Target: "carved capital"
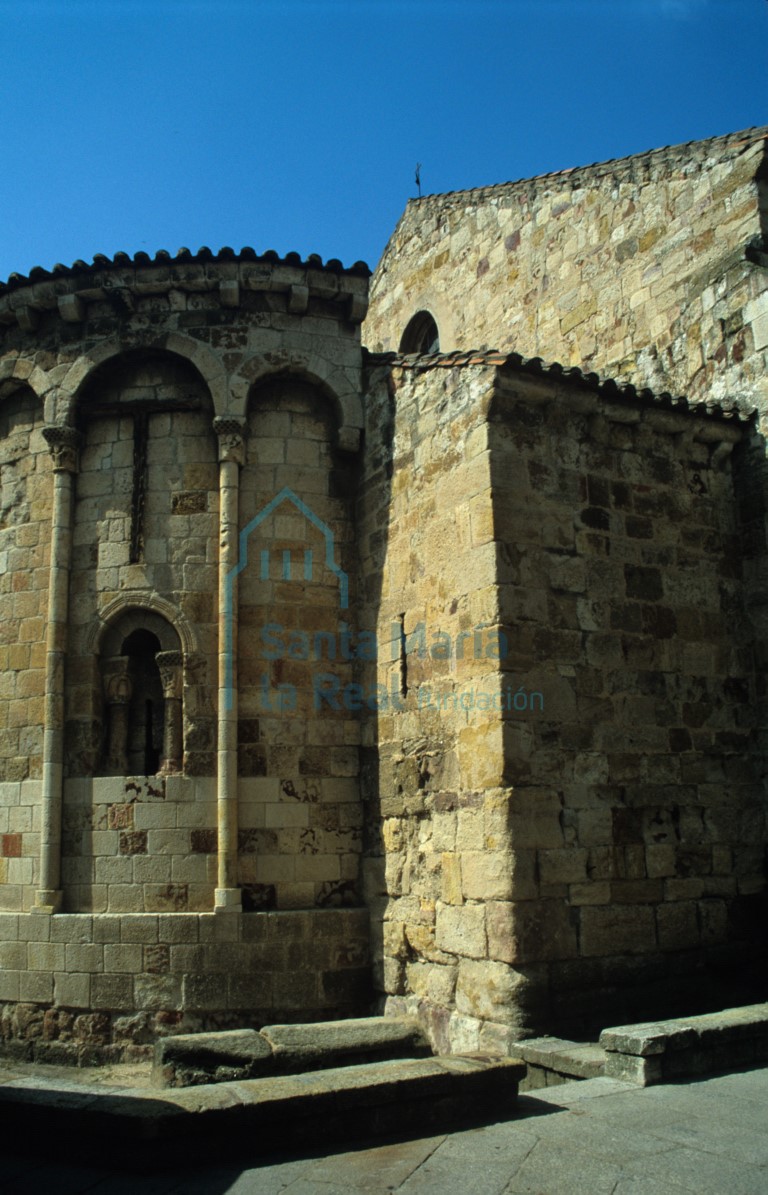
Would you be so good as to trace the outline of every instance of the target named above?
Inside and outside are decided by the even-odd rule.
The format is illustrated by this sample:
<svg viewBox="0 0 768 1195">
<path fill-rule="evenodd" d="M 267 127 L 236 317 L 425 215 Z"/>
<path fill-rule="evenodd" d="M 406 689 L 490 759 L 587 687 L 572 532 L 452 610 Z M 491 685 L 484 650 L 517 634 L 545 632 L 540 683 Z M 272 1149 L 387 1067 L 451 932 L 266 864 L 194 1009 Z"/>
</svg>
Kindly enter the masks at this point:
<svg viewBox="0 0 768 1195">
<path fill-rule="evenodd" d="M 105 659 L 103 667 L 104 690 L 107 702 L 111 705 L 126 705 L 130 702 L 133 690 L 133 685 L 129 674 L 130 660 L 129 656 L 118 656 Z"/>
<path fill-rule="evenodd" d="M 246 427 L 244 421 L 233 417 L 219 416 L 213 419 L 213 427 L 219 442 L 219 462 L 233 462 L 241 466 L 245 464 L 245 435 Z"/>
<path fill-rule="evenodd" d="M 156 653 L 155 658 L 159 669 L 164 699 L 182 698 L 182 675 L 183 656 L 180 651 L 165 651 Z"/>
<path fill-rule="evenodd" d="M 53 459 L 54 472 L 76 473 L 78 468 L 78 449 L 81 438 L 80 434 L 74 427 L 68 426 L 51 425 L 43 428 L 43 436 L 47 443 Z"/>
</svg>

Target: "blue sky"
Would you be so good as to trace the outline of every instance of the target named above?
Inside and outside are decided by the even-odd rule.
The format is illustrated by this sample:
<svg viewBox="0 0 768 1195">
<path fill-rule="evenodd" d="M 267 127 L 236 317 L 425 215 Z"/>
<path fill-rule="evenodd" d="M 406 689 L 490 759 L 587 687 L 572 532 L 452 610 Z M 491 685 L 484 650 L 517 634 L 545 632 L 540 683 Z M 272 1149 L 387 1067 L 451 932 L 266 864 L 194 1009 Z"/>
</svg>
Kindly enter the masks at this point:
<svg viewBox="0 0 768 1195">
<path fill-rule="evenodd" d="M 484 185 L 592 162 L 768 122 L 768 2 L 761 0 L 141 0 L 0 0 L 2 151 L 0 190 L 0 276 L 104 253 L 250 246 L 375 264 L 409 197 L 415 194 L 414 167 L 420 161 L 424 193 Z"/>
</svg>

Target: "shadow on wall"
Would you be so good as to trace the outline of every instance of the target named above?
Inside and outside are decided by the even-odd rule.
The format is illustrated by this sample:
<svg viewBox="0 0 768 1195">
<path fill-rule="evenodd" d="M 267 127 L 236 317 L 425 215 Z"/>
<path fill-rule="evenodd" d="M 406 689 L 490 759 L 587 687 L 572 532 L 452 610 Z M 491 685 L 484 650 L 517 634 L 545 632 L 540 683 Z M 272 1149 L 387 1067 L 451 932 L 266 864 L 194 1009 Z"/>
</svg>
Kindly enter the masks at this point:
<svg viewBox="0 0 768 1195">
<path fill-rule="evenodd" d="M 514 906 L 518 966 L 539 969 L 545 1023 L 575 1033 L 613 1021 L 717 1007 L 727 988 L 734 999 L 764 991 L 766 792 L 766 569 L 765 514 L 768 489 L 764 439 L 749 425 L 730 459 L 732 421 L 718 446 L 716 425 L 691 414 L 688 435 L 682 418 L 627 411 L 608 401 L 567 408 L 521 377 L 500 377 L 491 417 L 491 452 L 502 622 L 514 647 L 507 664 L 517 684 L 545 693 L 545 713 L 523 725 L 515 711 L 504 712 L 505 770 L 514 817 L 513 840 L 525 842 L 537 886 Z"/>
</svg>

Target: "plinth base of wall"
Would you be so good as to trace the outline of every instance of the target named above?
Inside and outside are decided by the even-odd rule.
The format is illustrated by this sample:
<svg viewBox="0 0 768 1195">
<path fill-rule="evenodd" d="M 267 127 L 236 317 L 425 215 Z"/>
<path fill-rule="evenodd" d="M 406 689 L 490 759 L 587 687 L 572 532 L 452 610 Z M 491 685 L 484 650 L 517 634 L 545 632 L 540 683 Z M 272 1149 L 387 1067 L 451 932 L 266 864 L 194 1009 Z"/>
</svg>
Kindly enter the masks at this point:
<svg viewBox="0 0 768 1195">
<path fill-rule="evenodd" d="M 371 1003 L 367 909 L 331 909 L 220 914 L 63 914 L 47 917 L 31 914 L 3 914 L 0 918 L 0 1049 L 7 1056 L 38 1061 L 87 1065 L 149 1057 L 155 1040 L 175 1033 L 259 1026 L 265 1022 L 323 1020 L 355 1016 L 369 1011 Z"/>
</svg>

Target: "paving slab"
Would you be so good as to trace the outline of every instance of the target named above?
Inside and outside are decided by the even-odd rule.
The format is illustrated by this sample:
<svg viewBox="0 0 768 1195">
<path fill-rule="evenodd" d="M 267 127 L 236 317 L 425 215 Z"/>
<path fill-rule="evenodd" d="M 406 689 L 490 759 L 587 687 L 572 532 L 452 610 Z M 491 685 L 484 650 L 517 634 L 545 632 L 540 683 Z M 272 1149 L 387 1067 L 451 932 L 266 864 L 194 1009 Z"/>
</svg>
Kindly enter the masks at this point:
<svg viewBox="0 0 768 1195">
<path fill-rule="evenodd" d="M 500 1126 L 491 1126 L 487 1129 L 457 1133 L 446 1138 L 398 1190 L 405 1195 L 428 1195 L 438 1190 L 465 1195 L 500 1195 L 507 1190 L 509 1180 L 539 1141 L 535 1133 L 519 1129 L 513 1133 L 495 1132 Z"/>
<path fill-rule="evenodd" d="M 400 1189 L 409 1177 L 424 1164 L 445 1141 L 445 1136 L 391 1143 L 363 1150 L 347 1152 L 340 1156 L 333 1156 L 314 1162 L 312 1166 L 312 1176 L 315 1181 L 333 1183 L 344 1182 L 364 1190 L 377 1186 L 390 1190 Z"/>
<path fill-rule="evenodd" d="M 624 1167 L 624 1177 L 665 1182 L 671 1188 L 676 1186 L 701 1195 L 764 1195 L 768 1187 L 768 1173 L 764 1167 L 757 1167 L 744 1162 L 723 1158 L 705 1151 L 682 1148 L 676 1148 L 642 1160 L 642 1168 Z"/>
<path fill-rule="evenodd" d="M 539 1141 L 512 1178 L 507 1188 L 508 1192 L 520 1195 L 571 1195 L 611 1195 L 621 1177 L 621 1164 L 590 1156 L 588 1152 L 562 1148 L 545 1139 Z"/>
</svg>

